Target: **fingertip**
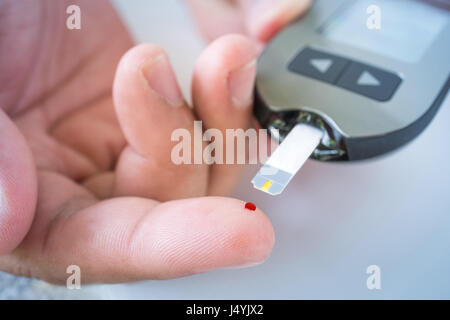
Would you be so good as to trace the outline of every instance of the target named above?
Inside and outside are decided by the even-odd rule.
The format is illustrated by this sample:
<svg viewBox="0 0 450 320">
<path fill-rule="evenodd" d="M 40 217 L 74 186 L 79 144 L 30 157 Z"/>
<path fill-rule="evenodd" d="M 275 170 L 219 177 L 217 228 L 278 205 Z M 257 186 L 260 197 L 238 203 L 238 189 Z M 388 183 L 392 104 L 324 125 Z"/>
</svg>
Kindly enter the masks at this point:
<svg viewBox="0 0 450 320">
<path fill-rule="evenodd" d="M 25 236 L 31 225 L 34 216 L 37 198 L 37 185 L 36 170 L 31 152 L 24 138 L 19 131 L 4 113 L 0 109 L 0 215 L 0 255 L 8 253 L 18 246 Z"/>
<path fill-rule="evenodd" d="M 119 63 L 118 69 L 121 70 L 125 69 L 125 70 L 134 72 L 139 71 L 140 67 L 144 64 L 153 59 L 161 55 L 166 53 L 160 46 L 153 44 L 147 43 L 143 43 L 145 44 L 140 44 L 128 50 L 122 57 Z"/>
<path fill-rule="evenodd" d="M 227 227 L 230 232 L 229 245 L 230 252 L 234 255 L 236 260 L 231 259 L 226 267 L 240 267 L 248 265 L 260 264 L 267 260 L 273 248 L 275 239 L 274 230 L 270 221 L 263 211 L 256 206 L 250 209 L 246 202 L 237 199 L 218 197 L 212 197 L 213 201 L 220 202 L 221 206 L 218 213 L 220 215 L 229 217 Z"/>
<path fill-rule="evenodd" d="M 254 83 L 256 74 L 256 61 L 258 53 L 254 43 L 245 36 L 233 34 L 219 38 L 206 48 L 197 61 L 194 72 L 193 87 L 193 97 L 195 109 L 208 127 L 221 129 L 228 128 L 240 128 L 247 127 L 250 119 Z"/>
<path fill-rule="evenodd" d="M 136 117 L 136 109 L 143 105 L 148 106 L 148 99 L 144 85 L 144 79 L 141 70 L 144 65 L 164 54 L 164 50 L 158 46 L 151 44 L 140 44 L 127 51 L 121 59 L 118 65 L 113 85 L 113 92 L 114 104 L 118 117 L 119 121 L 124 128 L 126 134 L 127 128 L 134 127 L 127 122 L 132 122 Z M 144 110 L 138 113 L 146 112 L 144 108 L 139 108 Z"/>
<path fill-rule="evenodd" d="M 311 6 L 312 0 L 278 0 L 274 1 L 269 1 L 258 3 L 248 11 L 247 18 L 247 29 L 250 35 L 256 39 L 263 42 L 267 42 L 283 28 L 301 15 Z"/>
<path fill-rule="evenodd" d="M 161 47 L 151 44 L 141 44 L 129 50 L 122 58 L 117 69 L 113 90 L 114 104 L 118 119 L 127 141 L 138 153 L 144 155 L 157 144 L 166 143 L 166 140 L 158 139 L 154 134 L 155 126 L 159 125 L 163 130 L 159 136 L 167 136 L 166 132 L 179 125 L 190 113 L 185 110 L 178 112 L 172 107 L 183 103 L 182 95 L 166 53 Z M 163 128 L 162 123 L 166 124 Z"/>
<path fill-rule="evenodd" d="M 116 108 L 123 109 L 122 106 L 127 104 L 127 100 L 135 100 L 139 97 L 139 104 L 148 104 L 149 100 L 158 105 L 182 106 L 185 102 L 179 86 L 168 56 L 164 49 L 154 44 L 140 44 L 127 52 L 122 58 L 118 66 L 114 83 L 113 94 Z"/>
<path fill-rule="evenodd" d="M 258 53 L 254 43 L 248 38 L 239 34 L 229 34 L 219 38 L 212 42 L 200 56 L 196 64 L 196 71 L 200 71 L 209 67 L 217 68 L 218 67 L 225 67 L 224 72 L 225 74 L 234 69 L 244 66 L 252 61 L 257 57 Z"/>
<path fill-rule="evenodd" d="M 154 209 L 154 217 L 151 222 L 153 248 L 158 248 L 157 252 L 153 252 L 153 261 L 161 263 L 157 273 L 158 278 L 164 279 L 205 272 L 216 269 L 232 267 L 244 267 L 262 263 L 270 256 L 274 243 L 274 232 L 271 223 L 261 210 L 250 211 L 245 208 L 245 202 L 236 199 L 216 197 L 201 198 L 182 200 L 165 203 Z"/>
<path fill-rule="evenodd" d="M 200 31 L 208 42 L 226 34 L 233 33 L 244 33 L 245 28 L 237 7 L 235 4 L 230 1 L 216 0 L 210 0 L 206 1 L 202 0 L 188 0 L 187 3 L 190 10 Z"/>
<path fill-rule="evenodd" d="M 242 261 L 230 263 L 230 266 L 235 267 L 243 267 L 261 264 L 268 259 L 274 246 L 275 239 L 275 235 L 273 227 L 267 216 L 258 208 L 252 209 L 248 209 L 245 202 L 240 201 L 237 205 L 239 210 L 237 213 L 240 227 L 235 230 L 234 239 L 231 243 L 234 244 L 231 248 L 236 251 L 239 257 Z M 244 255 L 248 258 L 243 259 Z"/>
</svg>

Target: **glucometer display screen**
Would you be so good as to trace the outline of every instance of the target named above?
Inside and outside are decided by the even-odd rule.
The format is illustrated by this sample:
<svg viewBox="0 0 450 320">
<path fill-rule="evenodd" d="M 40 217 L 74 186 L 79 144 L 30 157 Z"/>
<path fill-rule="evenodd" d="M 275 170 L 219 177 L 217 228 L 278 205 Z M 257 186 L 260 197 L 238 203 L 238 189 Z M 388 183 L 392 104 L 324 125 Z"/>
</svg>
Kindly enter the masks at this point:
<svg viewBox="0 0 450 320">
<path fill-rule="evenodd" d="M 336 13 L 322 30 L 323 35 L 333 40 L 405 62 L 412 63 L 419 61 L 423 55 L 449 21 L 450 13 L 418 1 L 394 0 L 363 0 L 354 2 Z M 367 9 L 375 3 L 377 8 Z M 377 26 L 373 23 L 380 22 Z"/>
</svg>

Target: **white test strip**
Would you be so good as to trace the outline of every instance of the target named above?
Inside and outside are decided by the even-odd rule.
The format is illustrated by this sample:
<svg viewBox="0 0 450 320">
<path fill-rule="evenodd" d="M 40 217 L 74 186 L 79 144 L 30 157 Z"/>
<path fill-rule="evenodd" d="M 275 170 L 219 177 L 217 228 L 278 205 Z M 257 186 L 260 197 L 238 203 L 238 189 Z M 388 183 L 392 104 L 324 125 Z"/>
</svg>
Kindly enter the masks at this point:
<svg viewBox="0 0 450 320">
<path fill-rule="evenodd" d="M 293 177 L 300 169 L 319 144 L 323 136 L 323 132 L 315 127 L 305 124 L 298 124 L 292 129 L 280 145 L 274 152 L 265 164 L 259 171 L 252 181 L 254 187 L 272 195 L 278 195 L 283 191 Z"/>
</svg>

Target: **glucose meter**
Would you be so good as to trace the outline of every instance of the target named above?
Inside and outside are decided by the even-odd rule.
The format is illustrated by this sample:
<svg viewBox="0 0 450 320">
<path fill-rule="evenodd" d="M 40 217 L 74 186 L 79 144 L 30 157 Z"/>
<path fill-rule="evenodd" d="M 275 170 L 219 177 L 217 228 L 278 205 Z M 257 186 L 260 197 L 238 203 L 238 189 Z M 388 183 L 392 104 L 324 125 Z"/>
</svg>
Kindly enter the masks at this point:
<svg viewBox="0 0 450 320">
<path fill-rule="evenodd" d="M 423 1 L 407 0 L 316 0 L 308 13 L 285 29 L 269 43 L 259 59 L 255 93 L 255 116 L 263 127 L 278 133 L 282 141 L 296 126 L 305 125 L 316 129 L 317 146 L 313 146 L 311 157 L 318 160 L 360 160 L 383 154 L 404 145 L 424 130 L 438 110 L 450 86 L 450 13 Z M 253 181 L 256 188 L 273 194 L 281 192 L 291 177 L 278 172 L 268 180 L 268 175 L 260 172 Z M 367 19 L 373 19 L 368 8 L 375 6 L 377 10 L 378 27 L 371 28 Z M 295 154 L 297 148 L 301 149 L 301 141 L 289 141 L 290 152 Z M 276 164 L 275 167 L 283 171 L 284 164 Z M 281 150 L 284 154 L 283 158 L 288 157 L 288 152 Z"/>
</svg>

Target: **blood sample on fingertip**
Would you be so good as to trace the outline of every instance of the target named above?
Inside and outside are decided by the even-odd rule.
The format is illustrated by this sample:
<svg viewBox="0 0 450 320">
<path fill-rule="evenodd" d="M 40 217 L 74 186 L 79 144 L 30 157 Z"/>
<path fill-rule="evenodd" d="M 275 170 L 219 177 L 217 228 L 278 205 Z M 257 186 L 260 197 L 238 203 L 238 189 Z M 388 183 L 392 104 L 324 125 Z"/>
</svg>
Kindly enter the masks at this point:
<svg viewBox="0 0 450 320">
<path fill-rule="evenodd" d="M 247 202 L 245 205 L 245 209 L 253 211 L 257 210 L 256 209 L 256 205 L 250 202 Z"/>
</svg>

